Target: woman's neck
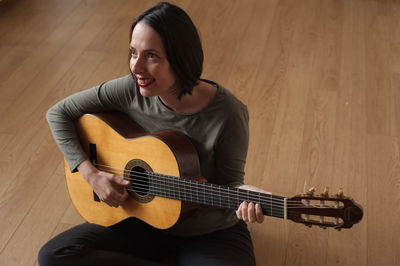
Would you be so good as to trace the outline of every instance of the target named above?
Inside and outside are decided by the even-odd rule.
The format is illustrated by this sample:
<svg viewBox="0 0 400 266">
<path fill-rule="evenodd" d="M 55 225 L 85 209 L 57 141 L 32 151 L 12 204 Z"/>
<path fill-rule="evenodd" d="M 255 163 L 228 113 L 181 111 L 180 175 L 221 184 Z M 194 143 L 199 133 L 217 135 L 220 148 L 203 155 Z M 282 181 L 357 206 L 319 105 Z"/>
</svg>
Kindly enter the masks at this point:
<svg viewBox="0 0 400 266">
<path fill-rule="evenodd" d="M 195 86 L 192 91 L 192 94 L 185 94 L 179 100 L 176 93 L 170 93 L 165 95 L 159 96 L 162 102 L 168 107 L 176 112 L 180 114 L 193 114 L 198 112 L 205 108 L 210 102 L 215 94 L 216 90 L 216 86 L 209 83 L 203 81 L 199 81 L 198 85 Z"/>
</svg>

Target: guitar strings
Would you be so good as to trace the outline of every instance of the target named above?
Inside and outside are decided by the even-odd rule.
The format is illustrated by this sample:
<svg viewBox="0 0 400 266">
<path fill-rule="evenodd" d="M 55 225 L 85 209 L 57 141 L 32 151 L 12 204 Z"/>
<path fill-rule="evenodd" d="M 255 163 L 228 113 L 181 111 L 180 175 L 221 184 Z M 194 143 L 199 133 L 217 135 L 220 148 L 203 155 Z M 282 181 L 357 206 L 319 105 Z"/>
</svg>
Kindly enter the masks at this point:
<svg viewBox="0 0 400 266">
<path fill-rule="evenodd" d="M 175 190 L 168 189 L 164 190 L 160 188 L 156 186 L 152 188 L 151 192 L 160 194 L 158 195 L 171 198 L 175 198 L 195 202 L 211 205 L 222 207 L 232 208 L 234 201 L 230 200 L 229 195 L 227 198 L 220 201 L 216 201 L 206 197 L 208 196 L 204 194 L 203 200 L 193 200 L 193 198 L 200 199 L 199 194 L 196 195 L 192 193 L 186 193 L 185 199 L 176 196 Z M 259 202 L 262 204 L 268 205 L 268 212 L 271 216 L 275 215 L 279 215 L 279 217 L 283 216 L 283 205 L 272 206 L 271 201 L 263 202 Z M 138 179 L 131 179 L 134 181 L 133 183 L 137 185 L 135 189 L 129 189 L 129 191 L 133 191 L 137 193 L 141 193 L 141 192 L 145 194 L 149 192 L 147 183 L 139 182 L 135 182 Z M 143 173 L 139 173 L 142 174 L 138 177 L 144 178 Z M 239 202 L 235 206 L 235 210 L 239 206 Z M 179 179 L 174 177 L 174 181 Z M 240 204 L 244 199 L 240 199 Z M 168 180 L 165 184 L 168 186 Z M 257 202 L 257 199 L 252 201 Z"/>
<path fill-rule="evenodd" d="M 96 165 L 100 167 L 99 170 L 103 170 L 110 173 L 121 174 L 121 172 L 127 173 L 131 176 L 141 178 L 158 178 L 156 177 L 173 178 L 170 180 L 166 180 L 168 179 L 161 180 L 168 189 L 163 191 L 162 189 L 157 189 L 156 187 L 152 187 L 154 192 L 163 192 L 166 196 L 170 196 L 174 195 L 176 198 L 176 193 L 174 192 L 176 189 L 172 183 L 172 188 L 175 188 L 175 190 L 171 190 L 171 184 L 167 181 L 178 182 L 186 182 L 190 185 L 195 184 L 202 184 L 204 185 L 203 189 L 206 189 L 206 183 L 209 187 L 210 183 L 200 182 L 194 182 L 190 180 L 181 179 L 174 177 L 163 175 L 158 174 L 150 172 L 144 172 L 130 171 L 123 169 L 116 168 L 109 166 L 98 164 Z M 277 197 L 269 194 L 252 195 L 249 193 L 254 193 L 259 194 L 259 192 L 250 191 L 238 189 L 230 189 L 217 185 L 214 189 L 218 189 L 217 193 L 218 192 L 222 192 L 222 194 L 225 194 L 228 199 L 223 201 L 231 202 L 229 192 L 234 193 L 236 190 L 238 194 L 241 194 L 250 200 L 250 201 L 264 203 L 270 206 L 273 201 L 275 207 L 283 208 L 283 199 L 271 197 Z M 306 205 L 302 204 L 300 200 L 288 200 L 287 208 L 305 208 L 309 207 L 322 208 L 329 208 L 329 206 L 313 205 Z M 136 187 L 141 186 L 141 190 L 133 189 L 133 191 L 140 193 L 144 193 L 148 192 L 148 186 L 146 181 L 134 178 L 127 178 L 130 180 L 135 182 L 131 183 Z M 222 205 L 222 200 L 220 200 L 220 204 L 214 204 L 213 200 L 208 199 L 210 205 L 215 205 L 217 206 Z M 190 192 L 189 196 L 185 196 L 186 200 L 193 199 L 194 194 Z M 212 192 L 213 188 L 211 185 L 211 189 L 207 192 Z M 240 198 L 240 202 L 246 199 Z M 206 201 L 206 194 L 203 200 Z M 132 175 L 132 173 L 136 173 L 136 175 Z"/>
<path fill-rule="evenodd" d="M 143 173 L 144 172 L 131 171 L 115 168 L 108 166 L 102 165 L 98 165 L 105 167 L 120 170 L 118 171 L 114 171 L 103 169 L 103 170 L 120 174 L 122 172 L 128 173 L 132 176 L 141 178 L 154 177 L 158 177 L 171 178 L 172 182 L 188 182 L 189 185 L 194 184 L 207 184 L 208 186 L 213 185 L 215 186 L 214 189 L 223 189 L 217 192 L 222 192 L 226 194 L 230 192 L 233 193 L 237 190 L 238 193 L 245 197 L 252 198 L 254 202 L 258 202 L 258 201 L 262 196 L 266 201 L 267 199 L 268 205 L 271 201 L 271 196 L 273 201 L 280 203 L 284 203 L 284 199 L 278 198 L 275 196 L 268 194 L 261 194 L 258 192 L 245 190 L 241 189 L 231 189 L 225 188 L 221 185 L 217 185 L 204 182 L 193 182 L 192 180 L 182 179 L 177 178 L 172 176 L 163 175 L 151 172 L 147 172 Z M 301 208 L 308 207 L 329 208 L 329 206 L 313 205 L 307 205 L 302 204 L 299 200 L 287 200 L 287 207 L 296 206 L 300 206 Z M 132 178 L 127 178 L 131 180 L 138 181 L 138 179 Z M 249 193 L 258 194 L 256 195 L 250 195 Z M 130 173 L 135 173 L 138 175 L 133 175 Z M 211 191 L 213 188 L 211 186 Z M 282 204 L 278 206 L 283 206 Z M 176 190 L 171 190 L 174 191 Z"/>
<path fill-rule="evenodd" d="M 117 169 L 120 171 L 113 171 L 106 169 L 99 169 L 114 173 L 119 174 L 123 171 L 131 176 L 142 178 L 153 177 L 160 178 L 164 177 L 165 179 L 161 180 L 161 182 L 165 181 L 165 182 L 169 181 L 179 185 L 179 182 L 184 183 L 188 185 L 204 185 L 203 189 L 207 188 L 204 186 L 211 186 L 211 191 L 206 192 L 212 192 L 218 188 L 218 192 L 222 192 L 221 194 L 226 196 L 230 198 L 229 193 L 233 193 L 238 192 L 240 196 L 252 198 L 256 203 L 260 199 L 265 198 L 269 202 L 271 201 L 270 198 L 275 196 L 268 194 L 263 195 L 258 192 L 244 190 L 238 189 L 225 188 L 222 186 L 208 183 L 204 182 L 193 182 L 192 180 L 182 179 L 170 176 L 162 175 L 150 172 L 142 173 L 144 172 L 130 171 L 126 170 L 122 171 L 122 169 Z M 141 179 L 132 178 L 128 178 L 128 180 L 132 180 L 134 181 L 141 182 Z M 176 188 L 173 183 L 172 186 L 173 190 L 169 190 L 175 192 Z M 172 188 L 170 183 L 164 184 L 170 188 Z M 278 199 L 272 198 L 272 201 L 277 201 Z M 278 201 L 283 204 L 283 199 Z M 254 193 L 258 195 L 252 195 L 248 193 Z M 113 167 L 105 166 L 108 168 L 112 168 Z M 136 175 L 132 175 L 132 173 L 136 173 Z M 98 166 L 103 166 L 102 164 Z M 116 169 L 118 168 L 113 168 Z M 298 201 L 293 201 L 296 202 Z"/>
<path fill-rule="evenodd" d="M 232 208 L 231 203 L 232 201 L 229 195 L 224 199 L 218 201 L 208 198 L 204 193 L 204 200 L 193 200 L 193 196 L 198 199 L 199 198 L 199 194 L 196 195 L 192 193 L 185 193 L 188 195 L 184 197 L 186 198 L 176 196 L 175 190 L 172 192 L 160 189 L 153 187 L 152 190 L 153 193 L 159 193 L 155 195 L 163 196 L 168 198 L 172 198 L 201 203 L 221 207 Z M 264 200 L 260 200 L 259 198 L 253 198 L 249 197 L 249 200 L 256 203 L 259 202 L 262 206 L 267 214 L 270 213 L 272 217 L 274 214 L 281 216 L 283 211 L 284 205 L 280 204 L 274 204 L 268 197 Z M 139 193 L 141 192 L 145 194 L 149 192 L 148 185 L 144 184 L 136 183 L 136 189 L 129 189 L 129 191 L 133 191 Z M 302 204 L 297 204 L 298 207 L 294 206 L 287 206 L 288 209 L 304 208 L 311 207 L 315 209 L 331 208 L 328 206 L 314 205 L 310 204 L 306 206 Z M 232 197 L 234 203 L 236 198 L 236 203 L 235 208 L 240 205 L 238 203 L 247 200 L 242 198 L 240 200 L 235 197 Z M 142 187 L 140 190 L 137 186 L 138 185 Z M 139 177 L 143 177 L 142 175 Z"/>
</svg>

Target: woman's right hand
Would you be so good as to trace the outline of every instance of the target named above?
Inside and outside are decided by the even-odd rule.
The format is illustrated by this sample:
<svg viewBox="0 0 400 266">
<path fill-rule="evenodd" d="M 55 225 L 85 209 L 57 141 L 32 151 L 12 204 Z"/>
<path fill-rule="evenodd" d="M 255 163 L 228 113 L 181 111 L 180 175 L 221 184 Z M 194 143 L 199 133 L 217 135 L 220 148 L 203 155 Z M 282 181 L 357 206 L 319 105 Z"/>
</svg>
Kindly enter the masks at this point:
<svg viewBox="0 0 400 266">
<path fill-rule="evenodd" d="M 126 187 L 130 185 L 130 182 L 110 173 L 104 172 L 97 169 L 93 165 L 89 160 L 84 160 L 78 167 L 79 171 L 83 177 L 89 184 L 93 189 L 100 199 L 102 201 L 112 207 L 117 207 L 124 203 L 128 197 L 128 193 Z"/>
</svg>

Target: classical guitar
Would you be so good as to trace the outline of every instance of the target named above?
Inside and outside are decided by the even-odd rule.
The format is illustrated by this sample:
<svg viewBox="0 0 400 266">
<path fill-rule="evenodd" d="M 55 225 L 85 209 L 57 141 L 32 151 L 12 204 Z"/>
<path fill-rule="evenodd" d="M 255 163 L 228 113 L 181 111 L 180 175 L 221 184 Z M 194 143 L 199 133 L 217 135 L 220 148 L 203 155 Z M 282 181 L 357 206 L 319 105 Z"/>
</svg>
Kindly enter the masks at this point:
<svg viewBox="0 0 400 266">
<path fill-rule="evenodd" d="M 72 173 L 65 162 L 65 166 L 67 185 L 73 203 L 83 218 L 90 222 L 108 226 L 130 217 L 136 217 L 156 228 L 166 229 L 172 226 L 187 213 L 200 204 L 224 208 L 237 209 L 241 202 L 246 201 L 261 204 L 264 215 L 290 220 L 310 226 L 333 227 L 337 229 L 349 228 L 362 219 L 363 213 L 362 208 L 351 199 L 340 194 L 331 196 L 326 193 L 317 196 L 312 192 L 295 196 L 290 198 L 239 189 L 204 182 L 201 177 L 197 154 L 189 139 L 179 132 L 169 130 L 151 134 L 145 131 L 126 116 L 118 113 L 85 114 L 75 122 L 77 132 L 83 148 L 94 165 L 100 170 L 110 172 L 132 182 L 127 189 L 130 195 L 127 201 L 121 206 L 117 208 L 110 207 L 99 199 L 85 180 L 80 176 L 79 172 Z"/>
</svg>

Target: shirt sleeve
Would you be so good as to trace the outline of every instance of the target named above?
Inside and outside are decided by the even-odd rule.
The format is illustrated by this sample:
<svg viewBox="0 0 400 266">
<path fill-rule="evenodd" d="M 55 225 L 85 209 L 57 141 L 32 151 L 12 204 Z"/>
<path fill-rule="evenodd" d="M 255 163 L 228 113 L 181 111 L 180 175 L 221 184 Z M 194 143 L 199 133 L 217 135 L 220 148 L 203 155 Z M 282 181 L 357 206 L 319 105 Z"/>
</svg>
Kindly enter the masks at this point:
<svg viewBox="0 0 400 266">
<path fill-rule="evenodd" d="M 134 97 L 135 87 L 132 77 L 129 75 L 121 78 L 106 82 L 100 85 L 72 95 L 62 100 L 50 108 L 47 113 L 46 117 L 56 143 L 60 149 L 67 161 L 72 172 L 76 171 L 79 164 L 88 158 L 81 146 L 74 127 L 74 121 L 78 118 L 87 113 L 94 113 L 114 110 L 117 111 L 123 111 L 128 108 Z"/>
<path fill-rule="evenodd" d="M 248 124 L 249 120 L 249 116 L 247 108 L 245 105 L 241 105 L 239 112 L 234 112 L 237 114 L 231 114 L 228 119 L 223 131 L 218 141 L 216 151 L 216 161 L 215 165 L 216 169 L 216 176 L 218 177 L 219 183 L 227 185 L 231 187 L 236 187 L 242 185 L 244 182 L 244 171 L 248 149 L 249 141 L 249 128 Z"/>
</svg>

